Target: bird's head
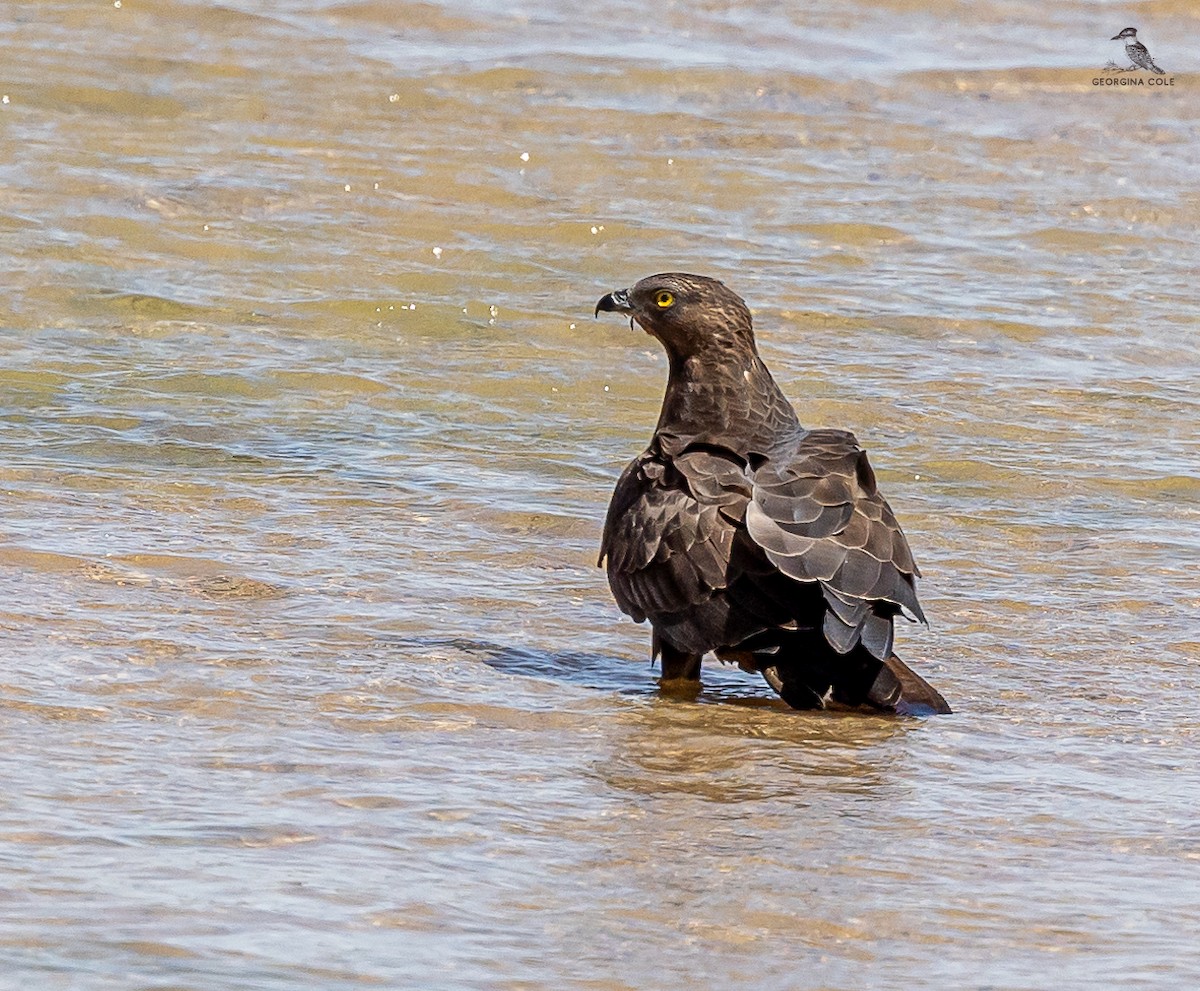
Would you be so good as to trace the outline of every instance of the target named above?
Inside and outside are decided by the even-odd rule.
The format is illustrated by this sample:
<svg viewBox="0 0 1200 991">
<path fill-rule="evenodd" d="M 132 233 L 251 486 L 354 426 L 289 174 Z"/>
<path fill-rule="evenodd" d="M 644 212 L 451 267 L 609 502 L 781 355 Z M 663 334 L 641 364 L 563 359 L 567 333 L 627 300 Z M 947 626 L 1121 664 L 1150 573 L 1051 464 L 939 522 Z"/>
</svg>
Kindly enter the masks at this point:
<svg viewBox="0 0 1200 991">
<path fill-rule="evenodd" d="M 1109 40 L 1118 40 L 1136 38 L 1137 29 L 1132 27 L 1127 27 L 1118 34 Z"/>
<path fill-rule="evenodd" d="M 614 312 L 625 314 L 662 343 L 672 359 L 684 359 L 712 350 L 755 349 L 750 311 L 743 300 L 719 281 L 707 277 L 680 273 L 665 273 L 647 277 L 628 289 L 617 290 L 602 297 L 596 305 L 595 313 Z"/>
</svg>

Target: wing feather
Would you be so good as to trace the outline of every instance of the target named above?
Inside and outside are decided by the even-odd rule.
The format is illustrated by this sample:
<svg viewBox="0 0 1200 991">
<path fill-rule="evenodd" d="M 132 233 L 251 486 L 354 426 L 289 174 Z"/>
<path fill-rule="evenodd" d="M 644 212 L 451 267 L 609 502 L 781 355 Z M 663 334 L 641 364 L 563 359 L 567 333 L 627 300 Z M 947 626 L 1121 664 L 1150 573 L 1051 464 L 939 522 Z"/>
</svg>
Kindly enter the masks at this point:
<svg viewBox="0 0 1200 991">
<path fill-rule="evenodd" d="M 820 583 L 828 609 L 822 626 L 826 638 L 835 650 L 845 654 L 860 642 L 875 656 L 885 660 L 891 652 L 894 614 L 902 608 L 923 621 L 914 586 L 918 573 L 905 538 L 889 506 L 877 490 L 874 472 L 852 433 L 818 429 L 803 435 L 790 451 L 765 461 L 753 475 L 752 499 L 745 513 L 747 532 L 776 567 L 796 581 Z"/>
<path fill-rule="evenodd" d="M 630 464 L 617 484 L 606 523 L 600 558 L 607 561 L 610 586 L 621 609 L 639 621 L 646 618 L 671 631 L 680 649 L 691 649 L 686 639 L 725 621 L 720 608 L 714 608 L 714 596 L 728 586 L 733 540 L 752 490 L 742 463 L 709 451 L 686 452 L 667 462 L 650 450 Z"/>
</svg>

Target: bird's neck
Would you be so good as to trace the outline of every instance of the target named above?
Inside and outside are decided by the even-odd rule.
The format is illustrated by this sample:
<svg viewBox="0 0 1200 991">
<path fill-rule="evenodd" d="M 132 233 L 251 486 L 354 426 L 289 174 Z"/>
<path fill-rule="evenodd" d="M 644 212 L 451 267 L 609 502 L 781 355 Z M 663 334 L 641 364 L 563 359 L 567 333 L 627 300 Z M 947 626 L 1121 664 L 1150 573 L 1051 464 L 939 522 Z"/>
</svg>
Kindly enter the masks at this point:
<svg viewBox="0 0 1200 991">
<path fill-rule="evenodd" d="M 677 453 L 691 443 L 727 447 L 744 458 L 752 452 L 763 452 L 800 425 L 792 407 L 757 354 L 752 349 L 741 353 L 731 354 L 727 351 L 718 355 L 694 354 L 685 358 L 672 356 L 668 383 L 656 435 L 669 453 Z"/>
</svg>

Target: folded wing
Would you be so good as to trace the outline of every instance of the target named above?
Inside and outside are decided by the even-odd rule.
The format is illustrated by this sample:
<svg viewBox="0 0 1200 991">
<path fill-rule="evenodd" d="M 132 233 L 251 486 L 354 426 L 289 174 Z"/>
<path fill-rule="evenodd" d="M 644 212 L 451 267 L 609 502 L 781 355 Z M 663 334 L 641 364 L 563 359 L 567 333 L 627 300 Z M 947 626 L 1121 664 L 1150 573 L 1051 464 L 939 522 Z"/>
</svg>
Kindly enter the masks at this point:
<svg viewBox="0 0 1200 991">
<path fill-rule="evenodd" d="M 834 430 L 814 430 L 802 435 L 795 447 L 765 461 L 753 475 L 753 492 L 744 517 L 749 535 L 779 570 L 796 581 L 819 584 L 828 609 L 822 625 L 827 640 L 839 653 L 847 653 L 860 642 L 877 658 L 884 661 L 892 654 L 893 616 L 902 611 L 915 620 L 925 621 L 914 588 L 918 573 L 905 538 L 888 504 L 877 491 L 875 477 L 866 456 L 851 433 Z"/>
<path fill-rule="evenodd" d="M 680 649 L 702 652 L 724 641 L 730 630 L 730 604 L 724 593 L 739 571 L 730 564 L 752 487 L 743 462 L 735 455 L 706 449 L 685 452 L 669 460 L 650 450 L 630 464 L 617 484 L 606 522 L 600 560 L 607 563 L 609 582 L 619 607 L 638 622 L 648 618 Z"/>
</svg>

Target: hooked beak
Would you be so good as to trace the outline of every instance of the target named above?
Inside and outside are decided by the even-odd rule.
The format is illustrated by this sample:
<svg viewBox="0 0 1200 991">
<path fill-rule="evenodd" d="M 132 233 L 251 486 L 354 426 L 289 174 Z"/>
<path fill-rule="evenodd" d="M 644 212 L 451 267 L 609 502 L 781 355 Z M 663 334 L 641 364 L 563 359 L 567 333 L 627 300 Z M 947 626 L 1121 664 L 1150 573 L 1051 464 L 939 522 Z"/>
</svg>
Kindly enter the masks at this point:
<svg viewBox="0 0 1200 991">
<path fill-rule="evenodd" d="M 596 317 L 601 311 L 608 312 L 630 313 L 629 289 L 621 289 L 605 295 L 597 302 L 594 313 Z"/>
</svg>

